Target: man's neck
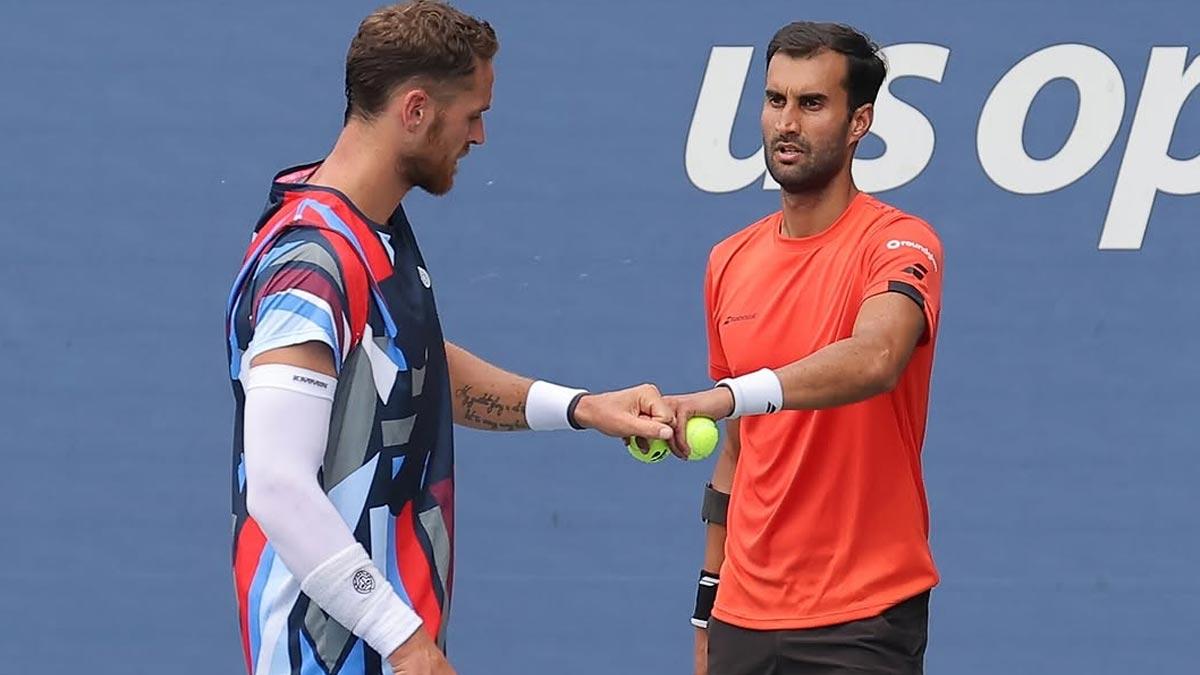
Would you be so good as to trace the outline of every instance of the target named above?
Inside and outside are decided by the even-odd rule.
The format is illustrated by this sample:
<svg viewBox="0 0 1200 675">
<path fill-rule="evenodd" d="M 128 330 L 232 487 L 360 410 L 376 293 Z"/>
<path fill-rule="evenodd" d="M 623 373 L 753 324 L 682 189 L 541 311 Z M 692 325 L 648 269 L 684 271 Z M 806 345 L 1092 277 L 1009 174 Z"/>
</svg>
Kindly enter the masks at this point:
<svg viewBox="0 0 1200 675">
<path fill-rule="evenodd" d="M 826 230 L 843 214 L 850 203 L 859 192 L 847 170 L 824 186 L 815 190 L 797 193 L 782 192 L 783 217 L 782 232 L 784 236 L 793 238 L 814 236 Z"/>
<path fill-rule="evenodd" d="M 412 186 L 401 180 L 398 175 L 395 157 L 386 150 L 391 144 L 375 139 L 368 125 L 352 120 L 342 131 L 328 156 L 309 179 L 308 183 L 335 189 L 344 194 L 363 214 L 376 223 L 386 224 Z"/>
</svg>

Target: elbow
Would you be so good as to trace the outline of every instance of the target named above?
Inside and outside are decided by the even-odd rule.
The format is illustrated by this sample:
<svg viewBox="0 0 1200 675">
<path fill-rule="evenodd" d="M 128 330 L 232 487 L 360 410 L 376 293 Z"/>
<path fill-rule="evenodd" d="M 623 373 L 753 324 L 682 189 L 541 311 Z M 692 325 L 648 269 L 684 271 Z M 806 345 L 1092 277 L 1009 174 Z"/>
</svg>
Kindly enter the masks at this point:
<svg viewBox="0 0 1200 675">
<path fill-rule="evenodd" d="M 270 500 L 264 497 L 264 487 L 256 481 L 247 480 L 246 491 L 246 508 L 248 515 L 262 526 L 264 522 L 270 519 L 271 513 L 268 507 Z"/>
<path fill-rule="evenodd" d="M 902 364 L 898 364 L 894 354 L 889 348 L 879 348 L 869 360 L 867 376 L 868 387 L 872 396 L 891 392 L 898 385 L 903 369 Z"/>
<path fill-rule="evenodd" d="M 297 496 L 297 490 L 287 481 L 275 476 L 266 475 L 264 476 L 247 477 L 246 506 L 248 515 L 256 521 L 268 537 L 286 511 L 285 505 L 293 503 Z"/>
</svg>

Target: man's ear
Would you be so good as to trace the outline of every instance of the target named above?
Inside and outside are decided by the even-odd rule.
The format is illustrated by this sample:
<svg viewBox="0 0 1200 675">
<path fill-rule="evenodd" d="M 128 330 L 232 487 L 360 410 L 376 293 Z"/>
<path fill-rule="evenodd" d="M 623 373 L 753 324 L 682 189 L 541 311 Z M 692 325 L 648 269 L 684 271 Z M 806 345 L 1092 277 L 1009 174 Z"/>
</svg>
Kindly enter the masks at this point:
<svg viewBox="0 0 1200 675">
<path fill-rule="evenodd" d="M 852 115 L 849 130 L 848 144 L 853 144 L 862 140 L 868 133 L 873 122 L 874 110 L 874 103 L 866 103 L 856 109 Z"/>
<path fill-rule="evenodd" d="M 431 105 L 432 100 L 428 92 L 422 88 L 412 88 L 397 94 L 397 99 L 394 104 L 395 113 L 404 129 L 410 132 L 416 132 L 432 115 Z"/>
</svg>

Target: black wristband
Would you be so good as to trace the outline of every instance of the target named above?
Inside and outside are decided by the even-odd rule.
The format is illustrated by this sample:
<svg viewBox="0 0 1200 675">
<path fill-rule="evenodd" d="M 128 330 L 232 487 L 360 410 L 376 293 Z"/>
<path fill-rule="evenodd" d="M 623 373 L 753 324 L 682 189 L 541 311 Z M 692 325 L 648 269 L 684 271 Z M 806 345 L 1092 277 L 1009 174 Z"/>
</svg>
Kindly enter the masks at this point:
<svg viewBox="0 0 1200 675">
<path fill-rule="evenodd" d="M 575 411 L 581 399 L 589 393 L 587 392 L 580 392 L 572 399 L 567 408 L 566 417 L 569 424 L 574 430 L 584 430 L 584 427 L 578 424 L 575 418 Z"/>
<path fill-rule="evenodd" d="M 698 628 L 706 629 L 715 603 L 719 581 L 719 574 L 705 570 L 700 573 L 697 591 L 695 609 L 691 621 L 692 625 Z"/>
</svg>

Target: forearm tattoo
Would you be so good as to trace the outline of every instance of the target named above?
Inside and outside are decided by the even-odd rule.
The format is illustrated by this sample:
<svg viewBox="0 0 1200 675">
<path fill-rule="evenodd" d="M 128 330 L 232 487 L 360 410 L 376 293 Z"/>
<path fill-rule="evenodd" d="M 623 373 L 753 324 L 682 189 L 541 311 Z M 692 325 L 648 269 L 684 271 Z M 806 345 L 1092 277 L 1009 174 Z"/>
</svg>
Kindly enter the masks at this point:
<svg viewBox="0 0 1200 675">
<path fill-rule="evenodd" d="M 527 429 L 525 400 L 513 401 L 506 401 L 492 392 L 478 392 L 470 385 L 464 385 L 455 391 L 456 399 L 464 419 L 469 425 L 484 429 L 499 431 L 514 431 Z"/>
</svg>

